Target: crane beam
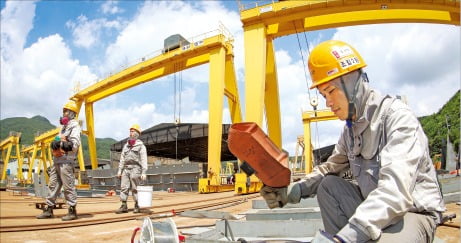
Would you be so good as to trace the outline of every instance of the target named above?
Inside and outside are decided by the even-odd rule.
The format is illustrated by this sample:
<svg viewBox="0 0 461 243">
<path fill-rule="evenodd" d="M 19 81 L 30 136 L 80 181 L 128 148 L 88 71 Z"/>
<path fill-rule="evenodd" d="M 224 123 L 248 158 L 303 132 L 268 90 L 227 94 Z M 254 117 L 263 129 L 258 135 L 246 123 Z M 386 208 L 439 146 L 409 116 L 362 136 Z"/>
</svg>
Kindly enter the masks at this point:
<svg viewBox="0 0 461 243">
<path fill-rule="evenodd" d="M 210 178 L 204 183 L 204 187 L 220 185 L 221 155 L 222 123 L 223 97 L 227 97 L 232 122 L 242 122 L 242 117 L 233 61 L 233 39 L 228 37 L 223 29 L 218 29 L 219 33 L 215 35 L 208 35 L 186 44 L 180 43 L 179 48 L 162 52 L 161 54 L 140 62 L 102 80 L 74 94 L 71 99 L 85 103 L 85 109 L 87 129 L 84 133 L 88 135 L 90 159 L 93 169 L 97 168 L 97 164 L 93 107 L 93 103 L 141 84 L 184 70 L 208 63 L 210 67 L 209 96 L 208 166 L 215 177 Z M 204 192 L 210 192 L 207 188 Z"/>
<path fill-rule="evenodd" d="M 368 0 L 345 1 L 316 0 L 312 1 L 282 1 L 264 5 L 249 9 L 245 9 L 241 11 L 241 20 L 245 27 L 262 23 L 267 27 L 267 36 L 271 38 L 275 38 L 300 32 L 318 30 L 345 26 L 386 23 L 433 23 L 455 25 L 460 25 L 460 1 L 444 1 L 436 0 L 412 1 L 402 0 L 384 1 Z"/>
</svg>

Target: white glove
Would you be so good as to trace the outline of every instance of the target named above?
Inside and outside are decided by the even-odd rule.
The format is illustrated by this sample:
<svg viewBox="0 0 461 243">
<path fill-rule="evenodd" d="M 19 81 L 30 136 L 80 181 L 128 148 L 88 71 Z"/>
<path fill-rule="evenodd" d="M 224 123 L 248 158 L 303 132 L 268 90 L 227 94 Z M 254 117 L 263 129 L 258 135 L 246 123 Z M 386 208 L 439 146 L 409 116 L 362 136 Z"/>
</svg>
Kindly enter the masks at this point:
<svg viewBox="0 0 461 243">
<path fill-rule="evenodd" d="M 283 207 L 288 203 L 299 203 L 301 196 L 301 191 L 300 186 L 296 183 L 291 183 L 288 187 L 274 188 L 276 187 L 264 186 L 260 191 L 260 195 L 265 199 L 267 204 L 269 208 Z"/>
<path fill-rule="evenodd" d="M 145 174 L 142 174 L 140 178 L 141 178 L 142 181 L 145 181 L 147 177 L 146 176 Z"/>
<path fill-rule="evenodd" d="M 117 177 L 120 178 L 121 178 L 121 171 L 120 171 L 117 173 Z"/>
<path fill-rule="evenodd" d="M 321 230 L 319 230 L 315 235 L 311 242 L 312 243 L 343 243 L 346 242 L 336 235 L 332 235 L 325 231 Z"/>
</svg>

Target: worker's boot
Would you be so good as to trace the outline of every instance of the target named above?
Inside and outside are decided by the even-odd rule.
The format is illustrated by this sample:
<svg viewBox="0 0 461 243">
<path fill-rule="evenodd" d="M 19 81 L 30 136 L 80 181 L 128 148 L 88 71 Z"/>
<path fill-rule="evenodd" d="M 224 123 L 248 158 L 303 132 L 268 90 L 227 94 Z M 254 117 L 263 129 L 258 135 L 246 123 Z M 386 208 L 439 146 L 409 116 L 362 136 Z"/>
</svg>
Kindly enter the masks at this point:
<svg viewBox="0 0 461 243">
<path fill-rule="evenodd" d="M 140 213 L 140 209 L 137 202 L 135 202 L 134 210 L 133 213 Z"/>
<path fill-rule="evenodd" d="M 52 218 L 54 217 L 53 212 L 53 206 L 46 205 L 43 210 L 43 211 L 40 215 L 36 216 L 37 219 L 41 219 Z"/>
<path fill-rule="evenodd" d="M 126 201 L 122 201 L 122 204 L 120 208 L 115 212 L 116 214 L 127 213 L 128 211 L 127 205 Z"/>
<path fill-rule="evenodd" d="M 61 218 L 63 222 L 64 221 L 68 221 L 77 219 L 77 217 L 76 206 L 70 206 L 68 210 L 68 214 Z"/>
</svg>

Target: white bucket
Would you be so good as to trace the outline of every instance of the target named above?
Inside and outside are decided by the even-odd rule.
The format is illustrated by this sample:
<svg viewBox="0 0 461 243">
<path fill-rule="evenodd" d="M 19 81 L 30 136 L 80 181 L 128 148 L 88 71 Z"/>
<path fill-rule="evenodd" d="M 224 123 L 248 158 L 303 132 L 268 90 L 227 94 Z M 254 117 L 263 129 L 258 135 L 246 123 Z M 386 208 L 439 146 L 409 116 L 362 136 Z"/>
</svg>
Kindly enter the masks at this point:
<svg viewBox="0 0 461 243">
<path fill-rule="evenodd" d="M 151 186 L 137 186 L 138 196 L 138 206 L 141 207 L 151 207 L 152 205 L 152 201 L 153 187 Z"/>
</svg>

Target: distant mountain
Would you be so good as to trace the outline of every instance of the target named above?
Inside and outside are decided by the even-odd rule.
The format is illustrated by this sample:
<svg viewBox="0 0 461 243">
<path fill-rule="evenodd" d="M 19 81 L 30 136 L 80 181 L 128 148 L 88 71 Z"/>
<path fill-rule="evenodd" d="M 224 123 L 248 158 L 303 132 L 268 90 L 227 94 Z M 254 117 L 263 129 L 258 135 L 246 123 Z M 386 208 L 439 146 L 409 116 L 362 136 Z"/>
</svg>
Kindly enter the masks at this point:
<svg viewBox="0 0 461 243">
<path fill-rule="evenodd" d="M 0 120 L 0 141 L 8 137 L 11 131 L 17 132 L 21 132 L 21 136 L 20 145 L 29 145 L 33 144 L 34 139 L 36 135 L 56 128 L 56 126 L 52 125 L 48 119 L 44 117 L 40 116 L 35 116 L 31 118 L 20 117 L 8 118 Z M 110 146 L 114 143 L 118 141 L 111 138 L 96 138 L 97 152 L 97 157 L 101 159 L 110 159 Z M 88 141 L 87 136 L 81 135 L 82 142 L 82 146 L 85 158 L 89 158 L 88 151 Z"/>
<path fill-rule="evenodd" d="M 419 119 L 426 134 L 429 140 L 431 155 L 439 154 L 443 153 L 441 149 L 445 147 L 448 130 L 449 130 L 449 138 L 451 142 L 454 146 L 455 150 L 460 147 L 460 90 L 458 90 L 446 104 L 436 113 L 429 116 L 420 117 Z"/>
<path fill-rule="evenodd" d="M 20 117 L 8 118 L 0 120 L 0 141 L 8 137 L 11 131 L 18 132 L 22 133 L 21 137 L 21 141 L 20 143 L 25 145 L 29 145 L 33 144 L 34 139 L 37 133 L 42 133 L 55 128 L 50 122 L 47 118 L 40 116 L 35 116 L 31 118 Z"/>
</svg>

